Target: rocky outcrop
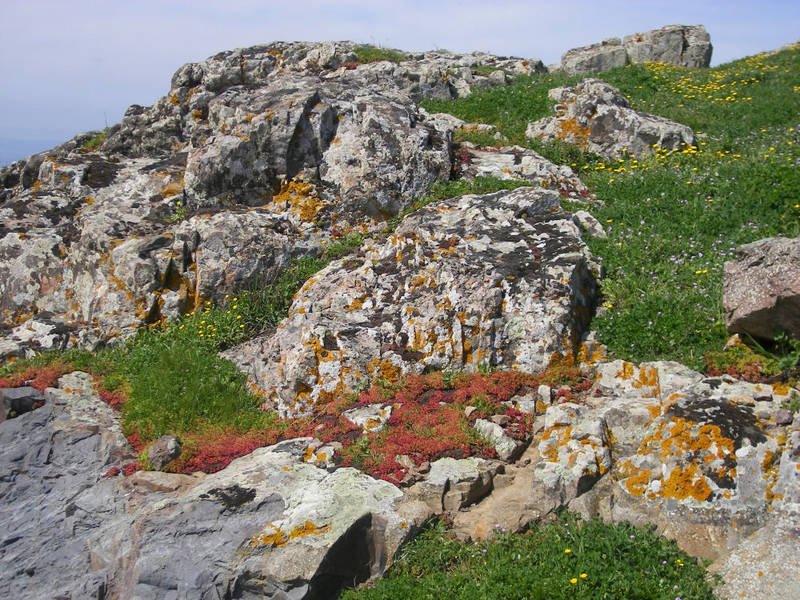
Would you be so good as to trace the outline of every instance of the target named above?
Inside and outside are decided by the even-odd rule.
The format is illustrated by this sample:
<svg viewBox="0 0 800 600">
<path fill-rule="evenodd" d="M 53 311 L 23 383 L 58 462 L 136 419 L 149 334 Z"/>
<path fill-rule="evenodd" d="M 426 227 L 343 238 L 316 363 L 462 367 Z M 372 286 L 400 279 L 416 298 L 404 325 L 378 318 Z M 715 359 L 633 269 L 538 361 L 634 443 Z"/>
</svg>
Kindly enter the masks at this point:
<svg viewBox="0 0 800 600">
<path fill-rule="evenodd" d="M 651 62 L 660 62 L 693 69 L 709 67 L 713 48 L 710 42 L 710 36 L 703 25 L 691 26 L 673 25 L 642 33 L 628 35 L 623 38 L 623 45 L 631 63 Z"/>
<path fill-rule="evenodd" d="M 406 55 L 404 61 L 357 64 L 356 45 L 348 43 L 277 43 L 222 53 L 201 62 L 184 65 L 173 75 L 171 91 L 151 107 L 131 106 L 121 122 L 100 135 L 83 134 L 60 146 L 0 170 L 0 313 L 5 336 L 0 345 L 0 358 L 77 345 L 94 346 L 135 331 L 137 327 L 191 311 L 203 301 L 217 301 L 238 290 L 268 285 L 293 257 L 319 253 L 322 243 L 355 227 L 364 232 L 397 213 L 451 173 L 451 126 L 429 120 L 415 102 L 423 98 L 467 96 L 473 87 L 504 85 L 512 76 L 544 70 L 539 61 L 497 57 L 486 54 L 454 55 L 446 52 Z"/>
<path fill-rule="evenodd" d="M 638 33 L 626 36 L 621 40 L 617 38 L 610 38 L 602 42 L 569 50 L 562 57 L 559 69 L 571 74 L 597 73 L 632 63 L 651 62 L 661 62 L 689 68 L 702 68 L 709 67 L 712 51 L 709 34 L 702 25 L 693 26 L 673 25 L 642 33 Z"/>
<path fill-rule="evenodd" d="M 589 254 L 570 215 L 561 210 L 558 193 L 538 188 L 522 188 L 483 196 L 466 196 L 430 205 L 408 216 L 385 243 L 368 242 L 357 254 L 334 262 L 311 278 L 297 294 L 287 317 L 274 332 L 254 339 L 223 353 L 249 375 L 251 382 L 265 394 L 266 404 L 285 416 L 306 415 L 314 406 L 351 390 L 364 378 L 395 381 L 402 376 L 434 369 L 476 370 L 482 367 L 514 368 L 533 373 L 545 369 L 554 353 L 570 354 L 577 349 L 592 311 L 596 286 Z"/>
<path fill-rule="evenodd" d="M 381 575 L 404 540 L 431 514 L 445 512 L 454 519 L 455 532 L 462 537 L 483 538 L 499 527 L 518 530 L 561 507 L 614 522 L 650 523 L 690 553 L 716 560 L 715 568 L 743 588 L 764 591 L 762 575 L 774 578 L 772 600 L 794 589 L 800 568 L 771 546 L 770 535 L 786 536 L 784 547 L 798 540 L 794 523 L 800 510 L 800 418 L 786 423 L 778 401 L 786 396 L 785 386 L 745 383 L 729 377 L 708 378 L 674 362 L 634 364 L 618 361 L 597 364 L 594 386 L 587 395 L 562 403 L 545 388 L 512 398 L 510 404 L 521 407 L 535 394 L 533 441 L 516 464 L 478 458 L 441 458 L 421 468 L 401 488 L 337 464 L 338 460 L 317 460 L 321 444 L 311 437 L 291 439 L 255 451 L 211 475 L 133 472 L 136 455 L 121 434 L 117 414 L 97 398 L 90 375 L 76 372 L 62 377 L 31 410 L 0 423 L 0 515 L 5 525 L 0 540 L 0 594 L 22 599 L 46 596 L 159 598 L 171 595 L 204 598 L 333 598 L 340 588 Z"/>
<path fill-rule="evenodd" d="M 713 568 L 731 579 L 721 591 L 726 599 L 737 597 L 742 589 L 774 600 L 792 595 L 800 578 L 800 565 L 785 554 L 800 537 L 794 524 L 800 509 L 800 445 L 800 416 L 788 425 L 782 417 L 781 400 L 786 397 L 786 386 L 746 383 L 730 377 L 708 378 L 677 363 L 663 361 L 636 365 L 620 360 L 596 365 L 595 384 L 586 397 L 576 402 L 550 405 L 535 421 L 533 442 L 519 462 L 493 478 L 493 493 L 455 515 L 455 532 L 463 538 L 484 538 L 496 527 L 520 530 L 531 519 L 540 519 L 563 505 L 586 516 L 598 516 L 608 522 L 629 521 L 639 525 L 651 524 L 689 553 L 716 561 Z M 787 536 L 780 546 L 785 552 L 770 548 L 771 535 Z"/>
<path fill-rule="evenodd" d="M 800 338 L 800 239 L 778 238 L 767 238 L 739 247 L 733 260 L 725 262 L 723 278 L 723 305 L 728 332 L 746 334 L 759 338 L 770 340 L 781 330 L 791 338 Z"/>
<path fill-rule="evenodd" d="M 582 150 L 592 152 L 609 159 L 615 159 L 625 155 L 639 157 L 652 153 L 657 148 L 672 150 L 693 146 L 694 135 L 690 128 L 670 120 L 634 110 L 622 94 L 614 87 L 597 79 L 586 79 L 574 87 L 553 88 L 547 95 L 557 103 L 555 116 L 543 118 L 528 125 L 526 137 L 547 140 L 559 140 L 576 145 Z"/>
<path fill-rule="evenodd" d="M 45 405 L 0 424 L 0 516 L 4 525 L 0 538 L 0 596 L 24 599 L 48 597 L 95 598 L 334 598 L 339 588 L 381 574 L 399 545 L 431 511 L 420 501 L 403 502 L 400 489 L 349 468 L 328 471 L 303 460 L 311 438 L 289 441 L 253 452 L 212 476 L 141 472 L 129 477 L 114 475 L 136 456 L 121 433 L 117 414 L 97 398 L 89 375 L 74 372 L 59 379 L 58 388 L 47 388 Z"/>
</svg>

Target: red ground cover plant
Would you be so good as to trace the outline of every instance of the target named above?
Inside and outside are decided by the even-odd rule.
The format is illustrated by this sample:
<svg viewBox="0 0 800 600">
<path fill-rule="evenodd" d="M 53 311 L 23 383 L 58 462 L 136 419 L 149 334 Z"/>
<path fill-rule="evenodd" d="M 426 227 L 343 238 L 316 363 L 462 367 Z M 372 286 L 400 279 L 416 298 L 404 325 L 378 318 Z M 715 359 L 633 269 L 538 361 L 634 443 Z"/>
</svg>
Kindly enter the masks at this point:
<svg viewBox="0 0 800 600">
<path fill-rule="evenodd" d="M 49 365 L 40 367 L 30 367 L 23 371 L 4 377 L 0 378 L 0 388 L 10 388 L 26 386 L 33 387 L 42 393 L 48 387 L 54 387 L 61 376 L 74 370 L 72 366 L 61 363 L 53 363 Z"/>
<path fill-rule="evenodd" d="M 201 431 L 180 433 L 184 443 L 183 454 L 166 468 L 172 472 L 190 473 L 197 471 L 212 473 L 225 468 L 230 462 L 259 448 L 297 437 L 313 437 L 324 443 L 337 442 L 342 445 L 337 465 L 354 466 L 378 478 L 400 485 L 408 473 L 408 459 L 417 466 L 446 456 L 461 458 L 469 456 L 495 457 L 495 450 L 474 431 L 474 420 L 500 414 L 510 418 L 505 427 L 506 435 L 524 441 L 530 440 L 533 417 L 503 403 L 515 396 L 534 390 L 542 383 L 559 384 L 565 400 L 591 385 L 578 371 L 557 361 L 552 369 L 536 376 L 509 370 L 491 373 L 451 374 L 439 372 L 408 377 L 403 381 L 390 387 L 374 385 L 356 397 L 342 398 L 319 407 L 313 415 L 305 418 L 277 420 L 265 428 L 243 432 L 208 427 Z M 391 416 L 381 431 L 365 433 L 357 426 L 340 416 L 342 411 L 355 405 L 390 404 L 393 408 Z M 144 446 L 135 432 L 127 437 L 140 448 Z M 468 417 L 465 410 L 469 405 L 475 408 Z M 396 459 L 404 455 L 403 465 Z"/>
</svg>

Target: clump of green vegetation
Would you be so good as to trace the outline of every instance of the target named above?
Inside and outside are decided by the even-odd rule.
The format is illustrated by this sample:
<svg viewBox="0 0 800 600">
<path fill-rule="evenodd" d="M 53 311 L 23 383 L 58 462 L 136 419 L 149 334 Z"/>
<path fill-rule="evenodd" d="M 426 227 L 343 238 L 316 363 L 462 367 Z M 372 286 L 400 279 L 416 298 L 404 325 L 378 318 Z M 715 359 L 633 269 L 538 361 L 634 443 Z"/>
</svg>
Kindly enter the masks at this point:
<svg viewBox="0 0 800 600">
<path fill-rule="evenodd" d="M 104 130 L 97 133 L 88 140 L 84 142 L 82 147 L 87 150 L 93 152 L 97 150 L 105 141 L 108 135 L 108 128 L 104 129 Z"/>
<path fill-rule="evenodd" d="M 361 246 L 364 240 L 364 236 L 359 233 L 353 233 L 327 245 L 324 252 L 325 257 L 329 260 L 337 259 L 350 253 Z"/>
<path fill-rule="evenodd" d="M 465 543 L 452 538 L 441 521 L 431 524 L 401 552 L 388 574 L 377 582 L 374 587 L 347 591 L 339 597 L 343 600 L 374 600 L 418 597 L 466 600 L 492 598 L 538 600 L 635 598 L 645 600 L 674 600 L 678 598 L 713 599 L 712 584 L 707 580 L 703 566 L 680 550 L 675 543 L 655 534 L 652 529 L 637 528 L 627 523 L 607 526 L 598 520 L 582 521 L 570 514 L 565 514 L 551 522 L 534 526 L 524 535 L 515 535 L 498 528 L 492 538 L 485 542 Z"/>
<path fill-rule="evenodd" d="M 365 44 L 356 46 L 353 50 L 357 56 L 357 63 L 367 63 L 381 61 L 401 62 L 407 59 L 405 54 L 399 51 L 379 47 L 372 45 Z"/>
</svg>

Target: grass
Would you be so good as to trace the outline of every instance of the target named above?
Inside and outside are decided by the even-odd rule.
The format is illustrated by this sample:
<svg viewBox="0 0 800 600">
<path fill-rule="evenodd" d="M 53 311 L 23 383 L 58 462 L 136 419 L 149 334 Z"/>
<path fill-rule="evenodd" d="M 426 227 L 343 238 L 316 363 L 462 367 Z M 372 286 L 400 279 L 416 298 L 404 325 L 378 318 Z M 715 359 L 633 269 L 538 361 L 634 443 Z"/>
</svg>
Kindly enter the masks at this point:
<svg viewBox="0 0 800 600">
<path fill-rule="evenodd" d="M 562 600 L 578 598 L 589 600 L 631 599 L 644 600 L 673 600 L 680 598 L 713 599 L 711 583 L 706 579 L 704 568 L 678 548 L 674 542 L 656 535 L 649 529 L 637 528 L 629 524 L 605 525 L 598 520 L 581 521 L 573 515 L 563 514 L 553 522 L 533 526 L 525 535 L 516 535 L 497 529 L 494 536 L 486 542 L 466 543 L 453 539 L 441 521 L 432 523 L 400 553 L 390 571 L 372 587 L 346 591 L 339 597 L 343 600 L 375 600 L 403 598 L 432 599 L 446 597 L 455 600 L 482 600 L 486 598 L 502 598 L 508 600 Z"/>
<path fill-rule="evenodd" d="M 407 59 L 404 53 L 395 50 L 387 49 L 367 44 L 357 46 L 352 50 L 356 53 L 358 63 L 366 63 L 382 61 L 401 62 Z"/>
</svg>

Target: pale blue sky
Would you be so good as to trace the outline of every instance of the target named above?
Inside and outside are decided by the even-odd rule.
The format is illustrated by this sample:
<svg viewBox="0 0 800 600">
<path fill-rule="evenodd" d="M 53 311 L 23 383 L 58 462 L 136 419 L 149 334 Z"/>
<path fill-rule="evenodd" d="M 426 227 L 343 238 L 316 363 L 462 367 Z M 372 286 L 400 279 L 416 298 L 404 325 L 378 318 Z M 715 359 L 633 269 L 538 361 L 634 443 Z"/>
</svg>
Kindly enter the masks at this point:
<svg viewBox="0 0 800 600">
<path fill-rule="evenodd" d="M 446 49 L 457 52 L 481 50 L 498 54 L 540 58 L 547 64 L 558 61 L 562 53 L 570 48 L 670 24 L 705 24 L 714 45 L 713 65 L 778 47 L 800 39 L 800 0 L 654 0 L 650 1 L 594 0 L 475 1 L 471 0 L 368 0 L 257 1 L 247 0 L 0 0 L 2 20 L 0 31 L 0 138 L 64 140 L 79 132 L 118 122 L 129 104 L 150 104 L 168 91 L 171 74 L 184 63 L 201 60 L 221 50 L 280 40 L 352 40 L 408 50 Z"/>
</svg>

